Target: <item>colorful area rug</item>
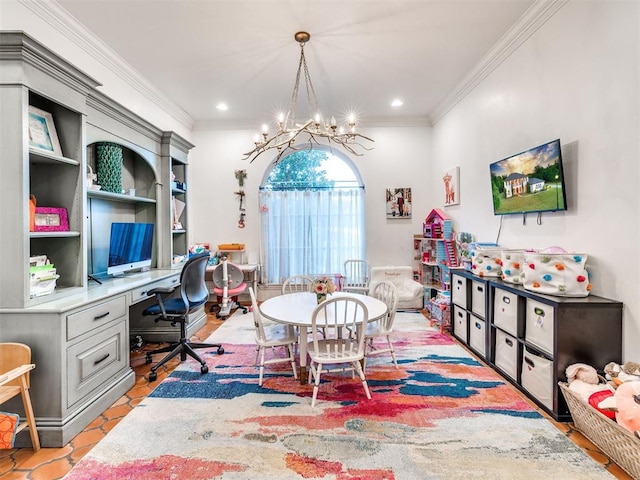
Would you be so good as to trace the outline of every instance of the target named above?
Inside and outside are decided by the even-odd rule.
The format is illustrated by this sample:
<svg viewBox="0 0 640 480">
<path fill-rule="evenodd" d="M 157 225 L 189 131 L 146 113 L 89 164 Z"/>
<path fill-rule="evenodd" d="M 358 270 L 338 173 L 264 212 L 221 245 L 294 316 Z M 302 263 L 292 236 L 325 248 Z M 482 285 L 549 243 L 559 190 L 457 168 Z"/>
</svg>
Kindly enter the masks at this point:
<svg viewBox="0 0 640 480">
<path fill-rule="evenodd" d="M 481 365 L 447 335 L 441 334 L 418 313 L 397 314 L 395 344 L 400 366 L 396 370 L 388 356 L 371 357 L 366 372 L 373 399 L 367 400 L 360 381 L 348 375 L 328 375 L 320 388 L 315 409 L 310 406 L 312 387 L 296 382 L 284 363 L 270 367 L 263 386 L 259 388 L 251 316 L 235 314 L 212 335 L 212 340 L 223 342 L 227 353 L 218 357 L 213 350 L 206 355 L 211 373 L 202 376 L 196 363 L 189 361 L 183 364 L 121 422 L 64 478 L 68 480 L 147 479 L 279 479 L 372 480 L 457 479 L 486 478 L 511 480 L 522 479 L 609 479 L 614 478 L 541 416 L 492 370 Z"/>
</svg>

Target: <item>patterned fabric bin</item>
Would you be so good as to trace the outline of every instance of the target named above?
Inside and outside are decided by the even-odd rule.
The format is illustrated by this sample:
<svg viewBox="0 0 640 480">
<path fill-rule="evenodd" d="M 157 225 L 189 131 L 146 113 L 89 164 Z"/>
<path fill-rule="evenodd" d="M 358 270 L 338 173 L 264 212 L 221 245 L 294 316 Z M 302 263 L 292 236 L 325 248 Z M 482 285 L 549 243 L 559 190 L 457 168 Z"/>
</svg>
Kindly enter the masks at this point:
<svg viewBox="0 0 640 480">
<path fill-rule="evenodd" d="M 524 252 L 525 261 L 523 283 L 525 289 L 536 293 L 556 296 L 579 297 L 585 297 L 589 295 L 591 288 L 587 271 L 585 267 L 588 255 L 577 253 L 550 253 Z"/>
</svg>

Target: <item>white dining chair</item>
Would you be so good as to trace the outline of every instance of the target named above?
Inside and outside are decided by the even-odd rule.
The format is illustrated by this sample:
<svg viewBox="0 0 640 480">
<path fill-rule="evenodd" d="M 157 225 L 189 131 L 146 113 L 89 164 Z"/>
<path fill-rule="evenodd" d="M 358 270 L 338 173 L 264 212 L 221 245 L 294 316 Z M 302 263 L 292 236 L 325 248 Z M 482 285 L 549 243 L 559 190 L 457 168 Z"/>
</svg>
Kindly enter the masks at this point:
<svg viewBox="0 0 640 480">
<path fill-rule="evenodd" d="M 367 294 L 369 289 L 370 273 L 369 263 L 365 260 L 360 260 L 352 259 L 344 261 L 344 274 L 345 278 L 343 280 L 342 291 L 356 293 Z"/>
<path fill-rule="evenodd" d="M 285 280 L 282 285 L 281 289 L 281 293 L 283 294 L 299 292 L 313 292 L 313 286 L 314 280 L 312 277 L 305 275 L 292 275 Z"/>
<path fill-rule="evenodd" d="M 352 297 L 336 297 L 324 301 L 315 308 L 312 317 L 312 340 L 307 347 L 311 361 L 309 383 L 313 380 L 314 386 L 312 397 L 312 408 L 315 404 L 321 377 L 323 372 L 348 371 L 357 373 L 361 381 L 368 399 L 371 397 L 361 362 L 364 362 L 364 330 L 368 314 L 367 306 L 360 300 Z M 356 334 L 350 335 L 347 328 Z"/>
<path fill-rule="evenodd" d="M 375 285 L 370 295 L 384 302 L 387 306 L 387 314 L 376 321 L 368 323 L 365 330 L 365 367 L 366 365 L 366 359 L 370 356 L 385 353 L 390 353 L 396 368 L 398 368 L 396 356 L 391 338 L 393 333 L 393 325 L 395 318 L 398 300 L 397 290 L 394 284 L 388 281 L 384 281 Z M 381 347 L 374 345 L 374 341 L 379 338 L 385 338 L 387 343 L 387 347 Z"/>
<path fill-rule="evenodd" d="M 262 315 L 259 309 L 253 287 L 248 288 L 252 304 L 252 311 L 254 319 L 256 350 L 256 364 L 259 360 L 259 386 L 262 386 L 265 366 L 278 363 L 290 362 L 293 372 L 294 378 L 298 379 L 296 369 L 294 353 L 294 346 L 296 342 L 296 335 L 292 326 L 280 325 L 264 326 Z M 274 351 L 276 347 L 284 347 L 287 353 L 287 357 L 277 356 L 267 360 L 265 355 L 268 348 Z"/>
</svg>

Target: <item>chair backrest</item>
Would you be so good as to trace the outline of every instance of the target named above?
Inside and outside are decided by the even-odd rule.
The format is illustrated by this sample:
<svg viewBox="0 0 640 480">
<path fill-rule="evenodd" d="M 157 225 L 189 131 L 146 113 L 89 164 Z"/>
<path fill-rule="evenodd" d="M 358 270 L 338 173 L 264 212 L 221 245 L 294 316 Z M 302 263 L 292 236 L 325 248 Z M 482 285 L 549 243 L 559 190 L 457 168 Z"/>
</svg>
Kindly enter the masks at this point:
<svg viewBox="0 0 640 480">
<path fill-rule="evenodd" d="M 255 335 L 256 343 L 260 343 L 266 341 L 266 334 L 265 334 L 262 316 L 258 306 L 257 301 L 253 287 L 248 288 L 251 300 L 252 306 L 252 310 L 254 321 Z"/>
<path fill-rule="evenodd" d="M 369 266 L 368 262 L 365 260 L 358 260 L 352 259 L 344 261 L 344 269 L 345 279 L 344 288 L 348 290 L 351 287 L 366 289 L 368 286 L 370 277 Z"/>
<path fill-rule="evenodd" d="M 368 318 L 368 309 L 362 301 L 354 297 L 342 296 L 327 299 L 318 305 L 314 310 L 312 317 L 312 327 L 313 347 L 316 353 L 321 352 L 320 343 L 327 344 L 326 355 L 327 360 L 364 355 L 364 331 Z M 349 331 L 356 332 L 356 336 L 350 335 Z"/>
<path fill-rule="evenodd" d="M 376 284 L 372 291 L 371 296 L 372 296 L 384 302 L 387 306 L 387 315 L 380 321 L 385 330 L 391 331 L 393 324 L 395 318 L 398 300 L 397 288 L 391 281 L 383 281 L 377 284 Z"/>
<path fill-rule="evenodd" d="M 209 257 L 209 253 L 202 253 L 193 256 L 184 265 L 181 273 L 180 282 L 180 291 L 182 299 L 188 307 L 188 312 L 206 303 L 209 297 L 209 291 L 205 281 L 205 273 L 207 264 Z"/>
<path fill-rule="evenodd" d="M 292 293 L 299 292 L 311 292 L 313 288 L 314 279 L 312 277 L 305 275 L 292 275 L 285 280 L 282 285 L 282 294 Z"/>
<path fill-rule="evenodd" d="M 244 281 L 244 272 L 236 265 L 226 260 L 226 262 L 228 285 L 228 289 L 234 289 L 240 286 Z M 212 279 L 215 286 L 220 289 L 224 289 L 224 268 L 225 260 L 216 266 L 212 275 Z"/>
<path fill-rule="evenodd" d="M 31 363 L 31 351 L 30 347 L 24 344 L 7 342 L 8 343 L 0 343 L 0 378 L 4 372 L 5 373 L 19 366 Z M 20 381 L 18 377 L 14 380 L 6 383 L 7 386 L 20 386 Z M 27 387 L 29 387 L 30 381 L 29 374 L 26 375 Z"/>
</svg>

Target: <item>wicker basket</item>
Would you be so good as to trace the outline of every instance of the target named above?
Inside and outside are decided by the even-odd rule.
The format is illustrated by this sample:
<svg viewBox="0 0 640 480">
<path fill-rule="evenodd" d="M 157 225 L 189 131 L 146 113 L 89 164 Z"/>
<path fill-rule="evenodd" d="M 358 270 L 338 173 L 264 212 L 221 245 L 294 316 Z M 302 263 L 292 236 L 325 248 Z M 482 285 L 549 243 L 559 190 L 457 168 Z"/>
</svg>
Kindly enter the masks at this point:
<svg viewBox="0 0 640 480">
<path fill-rule="evenodd" d="M 576 429 L 580 432 L 599 448 L 604 453 L 636 480 L 640 480 L 640 440 L 627 430 L 605 416 L 586 402 L 578 395 L 568 388 L 568 383 L 560 382 L 559 385 L 566 400 Z"/>
</svg>

